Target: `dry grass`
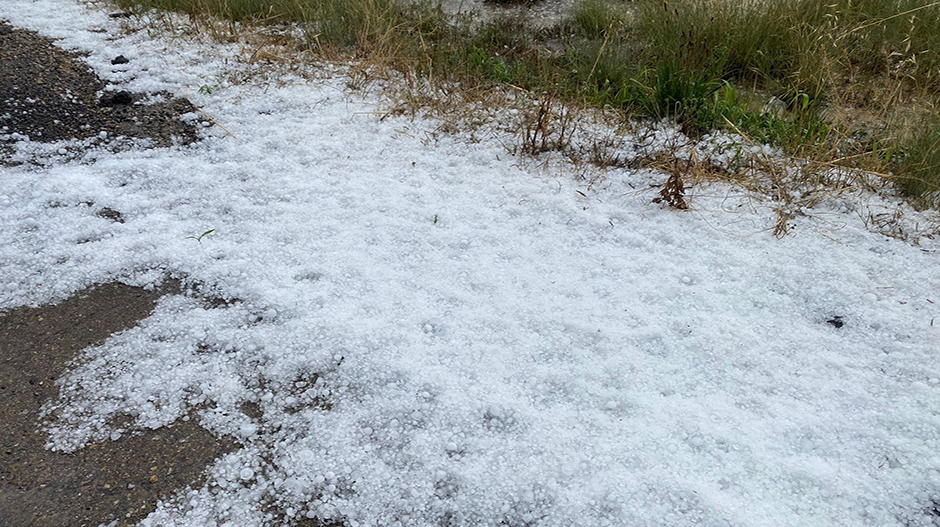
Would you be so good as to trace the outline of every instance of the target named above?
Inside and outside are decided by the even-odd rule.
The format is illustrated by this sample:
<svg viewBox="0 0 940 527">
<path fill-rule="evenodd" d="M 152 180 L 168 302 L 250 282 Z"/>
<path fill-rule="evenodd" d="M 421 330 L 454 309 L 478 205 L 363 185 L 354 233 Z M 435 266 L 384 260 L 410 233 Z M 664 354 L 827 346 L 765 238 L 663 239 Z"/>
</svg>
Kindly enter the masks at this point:
<svg viewBox="0 0 940 527">
<path fill-rule="evenodd" d="M 563 151 L 570 146 L 572 137 L 575 132 L 576 124 L 573 116 L 575 112 L 573 108 L 569 106 L 557 104 L 555 92 L 546 92 L 537 100 L 534 108 L 526 114 L 522 130 L 520 149 L 523 153 L 536 156 L 542 153 L 553 151 Z"/>
</svg>

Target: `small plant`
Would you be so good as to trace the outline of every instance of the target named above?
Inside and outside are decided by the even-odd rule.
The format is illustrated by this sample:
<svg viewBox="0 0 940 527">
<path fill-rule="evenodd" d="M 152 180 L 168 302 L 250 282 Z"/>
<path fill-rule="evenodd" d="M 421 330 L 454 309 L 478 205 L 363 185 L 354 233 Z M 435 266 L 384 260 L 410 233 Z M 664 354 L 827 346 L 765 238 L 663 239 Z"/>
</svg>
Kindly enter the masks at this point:
<svg viewBox="0 0 940 527">
<path fill-rule="evenodd" d="M 685 200 L 685 186 L 682 177 L 682 172 L 679 159 L 674 159 L 673 168 L 668 179 L 660 191 L 658 196 L 651 201 L 654 203 L 665 203 L 672 208 L 680 210 L 688 210 L 689 206 Z M 692 160 L 687 160 L 688 166 L 692 165 Z"/>
<path fill-rule="evenodd" d="M 556 150 L 564 150 L 569 146 L 575 127 L 571 112 L 568 108 L 562 106 L 559 110 L 556 110 L 555 92 L 549 92 L 543 94 L 533 112 L 528 115 L 523 131 L 521 148 L 522 152 L 535 156 L 541 153 Z"/>
<path fill-rule="evenodd" d="M 697 74 L 669 65 L 660 68 L 652 77 L 650 85 L 644 85 L 640 80 L 634 80 L 642 89 L 638 102 L 646 114 L 658 118 L 673 118 L 687 135 L 698 136 L 714 127 L 716 122 L 716 104 L 719 100 L 717 94 L 726 84 L 722 79 L 704 72 Z"/>
<path fill-rule="evenodd" d="M 186 239 L 193 239 L 200 243 L 201 243 L 202 239 L 207 236 L 213 233 L 215 229 L 210 229 L 197 236 L 187 236 Z"/>
</svg>

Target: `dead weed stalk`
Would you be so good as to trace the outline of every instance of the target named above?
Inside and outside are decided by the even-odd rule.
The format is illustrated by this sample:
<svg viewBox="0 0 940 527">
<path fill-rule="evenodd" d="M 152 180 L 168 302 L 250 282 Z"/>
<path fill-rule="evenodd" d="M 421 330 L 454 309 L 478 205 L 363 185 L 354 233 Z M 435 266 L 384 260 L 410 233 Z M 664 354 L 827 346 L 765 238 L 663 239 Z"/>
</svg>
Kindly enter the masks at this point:
<svg viewBox="0 0 940 527">
<path fill-rule="evenodd" d="M 526 114 L 523 126 L 520 149 L 522 153 L 534 156 L 551 151 L 564 151 L 570 146 L 571 140 L 576 128 L 573 109 L 565 105 L 556 103 L 556 92 L 544 92 L 532 111 Z"/>
</svg>

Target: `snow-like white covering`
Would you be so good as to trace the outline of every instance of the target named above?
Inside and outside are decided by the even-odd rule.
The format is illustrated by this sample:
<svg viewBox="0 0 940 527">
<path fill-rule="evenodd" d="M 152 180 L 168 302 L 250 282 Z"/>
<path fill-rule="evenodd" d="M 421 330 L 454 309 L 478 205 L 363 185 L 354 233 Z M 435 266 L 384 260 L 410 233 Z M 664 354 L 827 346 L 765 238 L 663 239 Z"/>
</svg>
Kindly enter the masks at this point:
<svg viewBox="0 0 940 527">
<path fill-rule="evenodd" d="M 146 286 L 173 274 L 233 303 L 217 308 L 183 295 L 165 297 L 147 320 L 92 349 L 62 382 L 63 398 L 50 411 L 49 447 L 65 451 L 192 416 L 215 433 L 235 437 L 245 446 L 213 464 L 206 488 L 188 490 L 160 506 L 142 525 L 168 527 L 281 525 L 291 518 L 343 519 L 350 526 L 935 526 L 940 490 L 940 298 L 937 243 L 924 238 L 918 246 L 871 232 L 857 215 L 839 210 L 794 219 L 790 235 L 778 240 L 767 231 L 774 219 L 767 211 L 730 207 L 721 188 L 698 195 L 691 213 L 650 205 L 651 191 L 637 192 L 662 173 L 614 171 L 590 190 L 570 177 L 526 170 L 495 140 L 471 144 L 449 137 L 427 140 L 435 122 L 377 118 L 374 97 L 349 93 L 341 70 L 316 81 L 290 79 L 282 85 L 227 85 L 220 80 L 239 67 L 234 47 L 163 40 L 139 32 L 108 40 L 118 23 L 66 0 L 3 0 L 0 18 L 63 40 L 60 45 L 89 51 L 88 61 L 102 76 L 133 90 L 163 90 L 190 97 L 238 139 L 212 128 L 203 142 L 189 147 L 93 153 L 42 168 L 0 168 L 0 309 L 60 299 L 91 284 L 117 279 Z M 137 417 L 131 429 L 113 429 L 108 419 L 124 413 Z M 95 214 L 103 206 L 122 212 L 126 223 L 114 223 Z M 109 60 L 120 53 L 132 61 L 114 72 Z M 245 402 L 262 408 L 261 420 L 242 413 Z"/>
</svg>

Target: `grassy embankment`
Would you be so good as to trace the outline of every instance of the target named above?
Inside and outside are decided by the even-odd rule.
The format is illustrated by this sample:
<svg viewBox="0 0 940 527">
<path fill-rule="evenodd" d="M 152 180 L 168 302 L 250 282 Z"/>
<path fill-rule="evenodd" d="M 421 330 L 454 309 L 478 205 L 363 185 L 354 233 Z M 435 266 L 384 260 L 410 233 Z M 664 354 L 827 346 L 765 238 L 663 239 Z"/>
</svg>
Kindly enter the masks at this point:
<svg viewBox="0 0 940 527">
<path fill-rule="evenodd" d="M 550 95 L 551 99 L 575 104 L 615 108 L 628 117 L 673 118 L 691 137 L 716 129 L 736 130 L 754 142 L 778 145 L 790 153 L 825 165 L 856 168 L 891 179 L 900 191 L 922 205 L 937 205 L 940 183 L 940 3 L 915 0 L 793 0 L 771 1 L 707 0 L 659 1 L 581 0 L 563 22 L 538 30 L 519 17 L 505 17 L 484 22 L 456 22 L 430 3 L 407 5 L 390 0 L 112 0 L 117 6 L 138 11 L 153 8 L 183 12 L 193 16 L 259 24 L 297 23 L 303 26 L 309 48 L 327 57 L 352 57 L 380 67 L 398 70 L 409 76 L 471 90 L 499 85 Z"/>
</svg>

